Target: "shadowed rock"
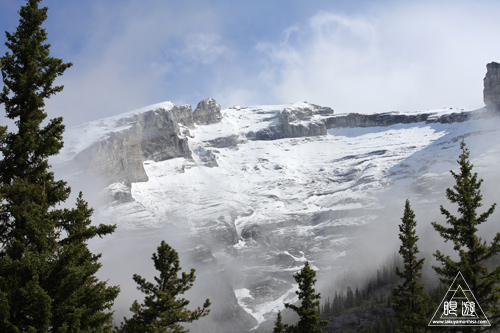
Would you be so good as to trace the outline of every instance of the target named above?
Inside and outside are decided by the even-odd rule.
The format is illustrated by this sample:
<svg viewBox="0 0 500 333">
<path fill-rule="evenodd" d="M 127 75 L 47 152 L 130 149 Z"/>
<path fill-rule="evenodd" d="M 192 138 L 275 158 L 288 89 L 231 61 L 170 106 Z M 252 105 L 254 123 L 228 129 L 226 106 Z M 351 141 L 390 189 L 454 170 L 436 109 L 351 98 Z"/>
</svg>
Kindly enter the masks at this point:
<svg viewBox="0 0 500 333">
<path fill-rule="evenodd" d="M 189 106 L 175 107 L 169 110 L 161 108 L 133 115 L 119 120 L 118 122 L 130 125 L 126 129 L 110 133 L 107 137 L 95 143 L 75 156 L 74 162 L 87 173 L 100 175 L 107 184 L 120 182 L 128 186 L 134 182 L 143 182 L 149 180 L 143 166 L 143 161 L 148 160 L 160 161 L 178 157 L 186 157 L 191 158 L 191 152 L 189 148 L 187 138 L 182 135 L 179 124 L 188 126 L 192 124 L 192 112 Z"/>
<path fill-rule="evenodd" d="M 490 109 L 488 110 L 500 112 L 500 64 L 495 62 L 487 64 L 487 71 L 486 75 L 484 79 L 484 85 L 483 96 L 485 105 Z"/>
<path fill-rule="evenodd" d="M 217 123 L 221 121 L 222 117 L 221 111 L 221 107 L 213 98 L 208 98 L 200 102 L 199 102 L 193 114 L 193 119 L 195 124 L 201 125 L 205 125 Z"/>
</svg>

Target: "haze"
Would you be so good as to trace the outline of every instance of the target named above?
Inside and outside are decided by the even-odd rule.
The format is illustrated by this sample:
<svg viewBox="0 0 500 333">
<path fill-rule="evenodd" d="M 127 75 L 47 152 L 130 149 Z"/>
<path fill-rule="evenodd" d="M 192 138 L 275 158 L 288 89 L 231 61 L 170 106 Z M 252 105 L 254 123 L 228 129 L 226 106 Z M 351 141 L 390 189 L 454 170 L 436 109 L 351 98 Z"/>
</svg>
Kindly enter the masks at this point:
<svg viewBox="0 0 500 333">
<path fill-rule="evenodd" d="M 225 108 L 234 105 L 275 104 L 305 101 L 332 107 L 337 112 L 358 112 L 409 111 L 442 107 L 478 108 L 482 106 L 482 83 L 486 63 L 499 60 L 500 48 L 498 41 L 500 4 L 496 1 L 257 1 L 141 1 L 78 1 L 46 0 L 41 3 L 50 9 L 45 25 L 52 48 L 51 55 L 74 64 L 57 83 L 65 85 L 65 90 L 48 102 L 47 109 L 50 117 L 63 116 L 68 126 L 116 114 L 147 105 L 168 100 L 178 104 L 197 104 L 202 98 L 213 97 Z M 0 30 L 13 32 L 18 23 L 17 12 L 22 1 L 0 0 Z M 8 49 L 1 43 L 0 53 L 4 54 Z"/>
</svg>

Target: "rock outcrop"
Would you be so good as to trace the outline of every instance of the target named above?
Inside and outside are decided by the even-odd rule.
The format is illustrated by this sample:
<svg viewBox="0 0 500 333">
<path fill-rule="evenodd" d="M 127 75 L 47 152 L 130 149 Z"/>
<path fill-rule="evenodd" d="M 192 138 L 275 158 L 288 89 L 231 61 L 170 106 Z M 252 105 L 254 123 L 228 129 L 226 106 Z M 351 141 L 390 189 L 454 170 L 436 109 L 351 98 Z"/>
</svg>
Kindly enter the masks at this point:
<svg viewBox="0 0 500 333">
<path fill-rule="evenodd" d="M 327 133 L 326 120 L 328 116 L 332 116 L 334 112 L 331 108 L 306 103 L 304 105 L 285 108 L 276 116 L 277 124 L 254 133 L 250 133 L 246 136 L 250 139 L 261 140 L 274 140 L 278 139 L 325 135 Z"/>
<path fill-rule="evenodd" d="M 200 102 L 199 102 L 193 114 L 193 119 L 195 124 L 201 125 L 205 125 L 217 123 L 221 121 L 222 117 L 221 111 L 221 107 L 213 98 L 208 98 Z"/>
<path fill-rule="evenodd" d="M 115 129 L 110 131 L 105 137 L 77 154 L 74 160 L 79 167 L 89 173 L 100 175 L 106 184 L 121 183 L 127 186 L 134 182 L 141 182 L 149 180 L 142 163 L 146 160 L 161 161 L 177 157 L 192 158 L 192 153 L 188 144 L 189 130 L 195 128 L 195 125 L 208 125 L 217 123 L 222 120 L 221 106 L 212 97 L 199 102 L 193 113 L 190 105 L 162 107 L 118 118 L 113 125 Z M 373 127 L 424 122 L 429 123 L 448 123 L 468 121 L 473 117 L 483 117 L 482 112 L 454 112 L 446 110 L 442 112 L 406 113 L 392 112 L 373 114 L 363 114 L 355 113 L 335 115 L 333 109 L 304 102 L 289 106 L 265 120 L 269 122 L 268 126 L 255 132 L 251 131 L 245 135 L 248 140 L 274 140 L 288 138 L 309 137 L 326 135 L 328 129 L 347 127 Z M 492 63 L 487 65 L 488 71 L 485 79 L 484 98 L 488 109 L 500 111 L 500 64 Z M 212 139 L 206 142 L 212 148 L 237 148 L 241 141 L 237 134 Z M 219 166 L 213 151 L 201 148 L 195 151 L 201 163 L 209 168 Z"/>
<path fill-rule="evenodd" d="M 143 160 L 148 160 L 161 161 L 177 157 L 191 157 L 187 139 L 181 132 L 179 125 L 192 126 L 191 107 L 188 105 L 180 107 L 174 107 L 170 110 L 157 110 L 144 113 L 138 115 L 135 130 L 141 139 L 142 156 Z"/>
<path fill-rule="evenodd" d="M 332 117 L 326 118 L 326 126 L 329 130 L 331 128 L 354 127 L 372 127 L 389 126 L 397 124 L 407 124 L 423 122 L 428 123 L 451 123 L 468 121 L 473 117 L 477 117 L 488 116 L 483 114 L 480 112 L 467 112 L 462 111 L 458 112 L 455 112 L 440 114 L 433 112 L 413 114 L 407 114 L 396 112 L 392 112 L 372 114 L 363 114 L 355 113 L 343 114 Z"/>
<path fill-rule="evenodd" d="M 237 147 L 237 146 L 240 142 L 238 135 L 233 134 L 226 137 L 222 137 L 211 140 L 208 141 L 209 145 L 214 148 L 222 148 Z"/>
<path fill-rule="evenodd" d="M 431 113 L 413 114 L 415 115 L 404 114 L 393 112 L 386 113 L 368 114 L 350 113 L 328 118 L 326 122 L 327 128 L 350 127 L 365 127 L 388 126 L 396 124 L 414 123 L 423 122 L 427 120 Z"/>
<path fill-rule="evenodd" d="M 486 75 L 484 79 L 484 85 L 483 96 L 484 102 L 488 109 L 492 111 L 500 112 L 500 64 L 495 62 L 487 64 L 487 71 Z"/>
<path fill-rule="evenodd" d="M 161 108 L 133 115 L 117 121 L 117 126 L 129 124 L 127 128 L 109 133 L 107 137 L 90 146 L 75 156 L 74 161 L 87 173 L 100 175 L 105 183 L 122 183 L 128 185 L 134 182 L 141 182 L 149 180 L 143 166 L 143 161 L 148 160 L 160 161 L 176 157 L 191 157 L 187 139 L 181 132 L 179 124 L 188 126 L 193 124 L 191 106 L 174 107 L 170 109 Z"/>
<path fill-rule="evenodd" d="M 275 140 L 279 139 L 325 135 L 328 129 L 351 127 L 383 127 L 398 124 L 407 124 L 423 122 L 428 123 L 450 123 L 467 121 L 474 117 L 487 117 L 488 115 L 481 111 L 471 112 L 458 111 L 456 112 L 435 112 L 409 113 L 392 112 L 369 114 L 352 113 L 335 115 L 331 108 L 311 104 L 305 105 L 286 108 L 277 114 L 277 116 L 268 120 L 274 120 L 276 124 L 255 132 L 251 132 L 247 134 L 247 138 L 251 140 Z"/>
<path fill-rule="evenodd" d="M 189 148 L 188 141 L 189 129 L 194 128 L 195 124 L 202 125 L 217 123 L 222 119 L 221 107 L 214 99 L 210 98 L 200 101 L 194 113 L 190 105 L 176 106 L 169 108 L 161 107 L 117 119 L 113 125 L 117 129 L 110 131 L 107 136 L 75 155 L 74 162 L 87 173 L 100 176 L 106 184 L 121 183 L 127 186 L 134 182 L 143 182 L 149 180 L 142 163 L 146 160 L 161 161 L 178 157 L 192 158 L 192 153 Z M 206 155 L 206 163 L 212 166 L 217 166 L 214 155 Z"/>
<path fill-rule="evenodd" d="M 92 176 L 98 175 L 102 181 L 108 184 L 115 183 L 121 183 L 129 185 L 133 182 L 145 181 L 149 180 L 142 165 L 143 159 L 140 136 L 132 130 L 126 130 L 128 131 L 111 133 L 106 139 L 99 141 L 81 152 L 75 156 L 74 161 L 85 173 Z"/>
</svg>

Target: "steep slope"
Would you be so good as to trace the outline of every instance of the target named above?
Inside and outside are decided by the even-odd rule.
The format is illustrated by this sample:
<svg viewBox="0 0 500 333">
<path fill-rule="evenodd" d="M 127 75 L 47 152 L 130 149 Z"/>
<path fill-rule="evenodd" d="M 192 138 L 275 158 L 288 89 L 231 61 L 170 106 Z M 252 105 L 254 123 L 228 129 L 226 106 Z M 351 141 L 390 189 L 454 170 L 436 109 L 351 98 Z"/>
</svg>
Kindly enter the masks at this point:
<svg viewBox="0 0 500 333">
<path fill-rule="evenodd" d="M 210 296 L 214 304 L 213 315 L 198 324 L 220 332 L 245 331 L 274 318 L 275 312 L 295 295 L 292 275 L 308 259 L 319 273 L 320 287 L 326 287 L 345 270 L 355 270 L 375 263 L 394 248 L 400 211 L 405 197 L 411 197 L 416 207 L 438 211 L 438 203 L 443 203 L 444 189 L 449 180 L 448 170 L 454 168 L 460 140 L 465 139 L 484 178 L 498 181 L 497 166 L 500 162 L 500 117 L 483 110 L 468 111 L 451 109 L 404 113 L 334 115 L 332 109 L 307 103 L 272 106 L 237 107 L 221 110 L 213 100 L 207 100 L 196 110 L 201 110 L 194 118 L 190 107 L 164 103 L 71 129 L 66 134 L 67 147 L 54 163 L 58 170 L 77 184 L 88 184 L 90 179 L 101 179 L 93 190 L 104 189 L 110 195 L 101 201 L 93 220 L 117 223 L 119 229 L 115 237 L 93 245 L 104 253 L 104 275 L 125 289 L 117 303 L 119 316 L 124 313 L 134 298 L 131 274 L 148 270 L 146 261 L 163 238 L 181 250 L 181 261 L 197 268 L 199 277 L 192 294 L 193 302 Z M 498 191 L 491 200 L 499 202 Z"/>
</svg>

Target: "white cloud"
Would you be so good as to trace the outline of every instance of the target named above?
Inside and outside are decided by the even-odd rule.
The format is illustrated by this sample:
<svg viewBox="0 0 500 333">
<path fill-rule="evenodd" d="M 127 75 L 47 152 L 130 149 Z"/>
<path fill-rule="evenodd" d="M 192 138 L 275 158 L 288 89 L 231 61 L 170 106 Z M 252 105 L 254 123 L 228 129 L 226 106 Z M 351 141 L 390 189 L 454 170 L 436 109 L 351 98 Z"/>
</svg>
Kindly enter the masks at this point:
<svg viewBox="0 0 500 333">
<path fill-rule="evenodd" d="M 491 13 L 500 10 L 500 5 L 484 6 L 444 4 L 439 5 L 419 4 L 404 5 L 380 7 L 362 16 L 352 16 L 326 12 L 320 12 L 309 19 L 308 23 L 283 32 L 283 38 L 280 42 L 258 44 L 257 48 L 267 60 L 262 74 L 276 99 L 284 102 L 302 100 L 328 105 L 341 112 L 378 112 L 394 110 L 413 110 L 448 106 L 461 107 L 482 107 L 482 79 L 485 73 L 485 65 L 500 55 L 500 45 L 495 42 L 500 25 Z M 291 32 L 298 37 L 293 39 Z"/>
<path fill-rule="evenodd" d="M 112 115 L 149 104 L 169 100 L 178 103 L 195 103 L 206 97 L 215 97 L 223 106 L 257 104 L 279 104 L 304 100 L 332 107 L 338 112 L 380 112 L 394 110 L 411 110 L 444 107 L 482 107 L 482 83 L 486 63 L 500 60 L 500 45 L 497 41 L 500 22 L 496 16 L 500 9 L 499 1 L 415 1 L 374 3 L 368 0 L 347 11 L 323 9 L 308 17 L 296 15 L 291 19 L 255 9 L 249 12 L 234 12 L 239 6 L 229 6 L 223 1 L 209 5 L 199 1 L 165 2 L 156 0 L 107 2 L 92 0 L 78 3 L 79 12 L 68 1 L 46 0 L 49 7 L 48 32 L 54 55 L 75 64 L 60 80 L 66 89 L 48 102 L 50 117 L 63 115 L 70 124 Z M 264 16 L 261 23 L 256 15 Z"/>
<path fill-rule="evenodd" d="M 121 113 L 150 104 L 170 100 L 175 101 L 182 98 L 177 88 L 178 82 L 192 74 L 183 72 L 193 67 L 193 63 L 207 64 L 226 54 L 215 31 L 217 26 L 212 13 L 202 6 L 192 7 L 186 3 L 182 8 L 159 1 L 136 2 L 132 1 L 124 1 L 119 4 L 92 2 L 89 6 L 85 26 L 75 27 L 75 34 L 82 37 L 77 51 L 67 55 L 63 60 L 73 62 L 74 66 L 59 80 L 65 85 L 65 91 L 49 101 L 47 110 L 55 110 L 50 116 L 64 115 L 66 123 L 73 124 Z M 59 20 L 58 24 L 64 26 L 72 23 Z M 197 33 L 202 25 L 204 33 Z M 183 41 L 187 35 L 187 48 Z M 189 13 L 189 21 L 185 18 Z M 85 34 L 79 34 L 83 29 Z"/>
<path fill-rule="evenodd" d="M 196 63 L 200 63 L 206 65 L 213 63 L 221 58 L 231 57 L 231 49 L 222 44 L 221 37 L 213 33 L 191 33 L 185 39 L 185 47 L 181 53 Z"/>
</svg>

